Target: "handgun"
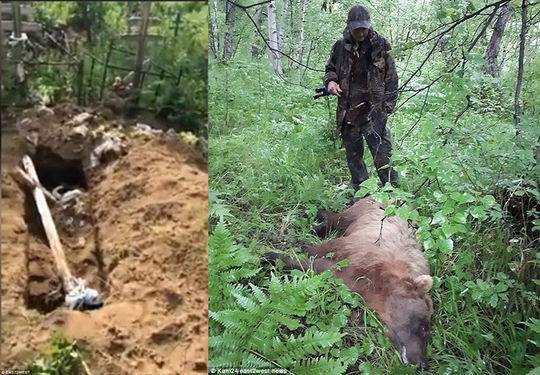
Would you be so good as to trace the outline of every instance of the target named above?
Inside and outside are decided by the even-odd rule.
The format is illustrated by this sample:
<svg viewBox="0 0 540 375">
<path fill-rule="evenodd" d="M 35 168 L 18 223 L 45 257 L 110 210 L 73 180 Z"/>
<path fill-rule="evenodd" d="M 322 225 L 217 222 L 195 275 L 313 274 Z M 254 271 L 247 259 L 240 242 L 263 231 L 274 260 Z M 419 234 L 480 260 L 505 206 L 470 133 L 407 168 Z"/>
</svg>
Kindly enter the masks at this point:
<svg viewBox="0 0 540 375">
<path fill-rule="evenodd" d="M 329 96 L 330 94 L 327 88 L 325 87 L 321 87 L 323 88 L 319 88 L 315 89 L 315 91 L 317 94 L 312 97 L 315 99 L 317 99 L 324 96 Z"/>
</svg>

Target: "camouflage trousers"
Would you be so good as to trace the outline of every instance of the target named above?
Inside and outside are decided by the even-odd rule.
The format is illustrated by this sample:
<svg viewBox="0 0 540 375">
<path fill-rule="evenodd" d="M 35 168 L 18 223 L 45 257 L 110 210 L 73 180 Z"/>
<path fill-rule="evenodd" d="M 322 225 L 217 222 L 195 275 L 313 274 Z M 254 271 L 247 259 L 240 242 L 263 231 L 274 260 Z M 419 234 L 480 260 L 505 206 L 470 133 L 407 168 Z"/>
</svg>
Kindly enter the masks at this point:
<svg viewBox="0 0 540 375">
<path fill-rule="evenodd" d="M 366 123 L 360 124 L 343 123 L 341 127 L 341 134 L 344 147 L 346 151 L 347 162 L 352 178 L 352 188 L 357 191 L 361 183 L 369 178 L 369 174 L 366 165 L 363 159 L 364 153 L 364 139 L 365 139 L 374 161 L 375 166 L 380 180 L 383 185 L 389 182 L 395 187 L 398 182 L 398 177 L 396 171 L 389 166 L 392 148 L 390 131 L 386 128 L 386 115 L 382 114 L 378 115 L 374 114 L 372 120 Z"/>
</svg>

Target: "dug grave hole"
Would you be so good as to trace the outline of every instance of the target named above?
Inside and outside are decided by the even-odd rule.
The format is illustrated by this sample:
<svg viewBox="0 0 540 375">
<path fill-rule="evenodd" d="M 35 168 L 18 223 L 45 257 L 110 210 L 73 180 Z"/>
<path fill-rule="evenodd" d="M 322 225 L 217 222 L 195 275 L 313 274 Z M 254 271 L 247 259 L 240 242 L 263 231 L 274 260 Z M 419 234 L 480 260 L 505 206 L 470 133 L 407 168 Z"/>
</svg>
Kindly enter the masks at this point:
<svg viewBox="0 0 540 375">
<path fill-rule="evenodd" d="M 107 119 L 94 109 L 59 104 L 42 117 L 35 110 L 20 114 L 18 123 L 10 131 L 10 139 L 3 139 L 2 158 L 2 313 L 2 366 L 18 368 L 46 350 L 55 331 L 74 341 L 85 356 L 92 373 L 114 374 L 151 373 L 181 374 L 206 372 L 208 344 L 207 269 L 207 165 L 191 146 L 182 141 L 179 135 L 145 131 L 118 119 Z M 88 287 L 98 290 L 103 299 L 103 306 L 97 310 L 75 311 L 64 306 L 65 294 L 31 189 L 16 179 L 16 170 L 25 153 L 31 157 L 41 184 L 60 204 L 47 200 L 72 275 L 87 280 Z M 100 156 L 94 151 L 109 140 L 110 149 Z M 91 114 L 82 125 L 72 120 L 86 112 Z"/>
</svg>

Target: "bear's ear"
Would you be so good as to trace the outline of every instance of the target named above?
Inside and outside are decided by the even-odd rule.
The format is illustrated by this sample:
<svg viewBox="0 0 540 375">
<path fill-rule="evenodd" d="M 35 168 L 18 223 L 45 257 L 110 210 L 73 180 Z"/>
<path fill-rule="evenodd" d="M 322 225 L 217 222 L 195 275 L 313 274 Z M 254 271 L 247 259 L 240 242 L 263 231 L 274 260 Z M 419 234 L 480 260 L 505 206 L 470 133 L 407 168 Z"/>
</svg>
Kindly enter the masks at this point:
<svg viewBox="0 0 540 375">
<path fill-rule="evenodd" d="M 429 275 L 422 275 L 417 277 L 414 281 L 414 283 L 418 291 L 424 294 L 428 293 L 431 288 L 433 284 L 433 280 L 431 276 Z"/>
</svg>

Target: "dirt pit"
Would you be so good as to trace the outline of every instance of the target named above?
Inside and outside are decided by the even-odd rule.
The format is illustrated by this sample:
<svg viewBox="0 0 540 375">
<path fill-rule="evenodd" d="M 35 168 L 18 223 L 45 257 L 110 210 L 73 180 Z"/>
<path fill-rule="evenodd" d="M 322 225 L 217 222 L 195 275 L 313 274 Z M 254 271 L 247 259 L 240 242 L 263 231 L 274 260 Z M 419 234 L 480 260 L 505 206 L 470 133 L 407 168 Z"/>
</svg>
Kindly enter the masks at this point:
<svg viewBox="0 0 540 375">
<path fill-rule="evenodd" d="M 65 104 L 48 111 L 27 111 L 20 117 L 16 130 L 8 129 L 10 147 L 2 148 L 2 357 L 2 368 L 22 368 L 48 347 L 51 336 L 56 330 L 76 342 L 93 374 L 183 374 L 207 372 L 207 169 L 194 150 L 171 135 L 128 127 L 120 121 L 107 120 L 98 113 Z M 98 310 L 76 311 L 63 306 L 65 295 L 31 191 L 15 178 L 14 171 L 24 152 L 32 156 L 41 184 L 62 203 L 49 205 L 72 273 L 86 280 L 89 286 L 99 291 L 104 303 Z M 95 150 L 107 140 L 113 138 L 122 143 L 120 150 L 96 159 Z M 90 116 L 77 116 L 86 112 Z"/>
</svg>

